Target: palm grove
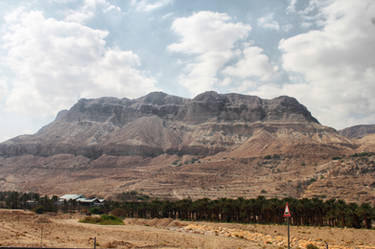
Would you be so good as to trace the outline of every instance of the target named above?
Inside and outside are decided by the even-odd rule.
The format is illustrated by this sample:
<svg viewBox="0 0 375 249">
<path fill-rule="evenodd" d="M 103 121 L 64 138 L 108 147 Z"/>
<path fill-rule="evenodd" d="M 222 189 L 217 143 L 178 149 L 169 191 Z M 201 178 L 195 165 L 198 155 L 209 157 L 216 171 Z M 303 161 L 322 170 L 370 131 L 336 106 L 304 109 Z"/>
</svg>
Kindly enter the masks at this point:
<svg viewBox="0 0 375 249">
<path fill-rule="evenodd" d="M 375 219 L 375 207 L 367 203 L 363 203 L 359 205 L 355 203 L 347 203 L 341 200 L 330 199 L 325 201 L 317 198 L 309 199 L 296 199 L 292 198 L 276 199 L 277 198 L 267 199 L 262 196 L 252 199 L 246 199 L 242 198 L 232 199 L 223 198 L 214 200 L 206 199 L 193 200 L 189 199 L 171 201 L 167 200 L 152 199 L 145 195 L 141 195 L 135 192 L 128 192 L 117 195 L 117 201 L 107 200 L 103 206 L 90 208 L 81 206 L 77 203 L 73 201 L 65 202 L 59 206 L 56 195 L 50 198 L 46 196 L 42 197 L 38 194 L 34 193 L 0 192 L 0 206 L 4 208 L 23 209 L 31 209 L 37 212 L 65 212 L 78 211 L 90 213 L 109 213 L 124 218 L 167 218 L 198 221 L 230 222 L 245 223 L 278 224 L 283 224 L 285 220 L 282 215 L 285 207 L 285 203 L 288 202 L 292 214 L 291 225 L 331 226 L 361 228 L 372 229 L 372 223 Z M 30 201 L 33 201 L 34 205 L 29 205 Z"/>
</svg>

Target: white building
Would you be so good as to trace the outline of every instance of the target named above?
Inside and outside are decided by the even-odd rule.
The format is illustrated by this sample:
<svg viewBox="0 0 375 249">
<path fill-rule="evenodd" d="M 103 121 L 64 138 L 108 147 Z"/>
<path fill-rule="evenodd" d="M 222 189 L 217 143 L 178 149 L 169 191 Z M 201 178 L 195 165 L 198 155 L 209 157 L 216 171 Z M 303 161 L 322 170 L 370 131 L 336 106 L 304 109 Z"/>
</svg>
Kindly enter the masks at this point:
<svg viewBox="0 0 375 249">
<path fill-rule="evenodd" d="M 95 197 L 90 199 L 89 198 L 85 198 L 83 195 L 77 194 L 65 194 L 59 198 L 59 202 L 62 203 L 65 201 L 67 202 L 70 201 L 74 201 L 84 206 L 98 206 L 103 205 L 104 199 L 99 199 Z"/>
<path fill-rule="evenodd" d="M 62 196 L 59 199 L 59 201 L 63 202 L 65 201 L 76 200 L 77 202 L 77 199 L 82 198 L 84 198 L 83 195 L 75 194 L 66 194 Z"/>
</svg>

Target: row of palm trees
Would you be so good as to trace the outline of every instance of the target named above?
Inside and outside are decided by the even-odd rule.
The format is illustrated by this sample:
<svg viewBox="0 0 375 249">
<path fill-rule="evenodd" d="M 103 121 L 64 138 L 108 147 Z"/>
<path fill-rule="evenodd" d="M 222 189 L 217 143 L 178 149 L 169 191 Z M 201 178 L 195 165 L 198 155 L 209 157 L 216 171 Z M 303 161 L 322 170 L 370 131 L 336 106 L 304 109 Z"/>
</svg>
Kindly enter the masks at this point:
<svg viewBox="0 0 375 249">
<path fill-rule="evenodd" d="M 288 201 L 292 216 L 290 220 L 292 225 L 330 226 L 362 228 L 372 228 L 372 223 L 375 219 L 375 207 L 367 203 L 363 203 L 359 205 L 355 203 L 347 203 L 341 200 L 330 199 L 325 201 L 317 198 L 309 199 L 296 199 L 292 198 L 276 199 L 277 198 L 267 199 L 261 195 L 257 198 L 251 199 L 238 198 L 234 199 L 223 198 L 221 199 L 211 200 L 206 198 L 193 201 L 190 199 L 172 201 L 147 198 L 143 198 L 135 200 L 119 201 L 106 201 L 103 206 L 91 209 L 92 212 L 98 212 L 111 213 L 117 216 L 133 218 L 167 218 L 197 221 L 232 222 L 244 223 L 281 224 L 285 223 L 285 219 L 283 216 L 285 205 Z M 58 205 L 56 195 L 50 198 L 46 196 L 41 197 L 38 193 L 0 192 L 0 207 L 4 208 L 23 209 L 27 208 L 41 211 L 66 212 L 77 210 L 88 212 L 87 207 L 80 207 L 79 204 L 73 201 L 64 203 L 64 205 Z M 34 202 L 30 207 L 30 200 Z"/>
<path fill-rule="evenodd" d="M 41 199 L 40 194 L 31 192 L 27 193 L 22 193 L 14 191 L 3 191 L 5 192 L 0 192 L 0 208 L 21 209 L 26 209 L 28 206 L 28 201 L 34 200 L 39 202 Z"/>
<path fill-rule="evenodd" d="M 280 224 L 286 223 L 283 214 L 287 201 L 292 215 L 290 221 L 292 225 L 334 226 L 342 227 L 367 228 L 372 228 L 372 221 L 375 220 L 375 208 L 366 202 L 360 205 L 353 203 L 345 203 L 344 201 L 331 199 L 326 201 L 317 198 L 309 199 L 305 198 L 301 199 L 288 198 L 282 199 L 267 199 L 261 196 L 254 199 L 229 199 L 225 198 L 214 200 L 207 199 L 207 198 L 194 201 L 187 199 L 175 201 L 161 200 L 154 200 L 147 202 L 132 202 L 112 203 L 111 209 L 113 214 L 124 217 L 153 218 L 167 218 L 198 221 L 231 222 L 245 223 Z"/>
</svg>

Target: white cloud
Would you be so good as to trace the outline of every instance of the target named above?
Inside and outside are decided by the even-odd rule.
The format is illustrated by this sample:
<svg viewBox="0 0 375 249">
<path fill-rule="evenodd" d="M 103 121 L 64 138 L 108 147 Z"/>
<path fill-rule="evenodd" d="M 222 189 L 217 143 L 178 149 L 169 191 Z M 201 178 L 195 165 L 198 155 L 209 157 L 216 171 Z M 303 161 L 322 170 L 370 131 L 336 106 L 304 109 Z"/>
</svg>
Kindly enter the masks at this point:
<svg viewBox="0 0 375 249">
<path fill-rule="evenodd" d="M 277 68 L 271 64 L 268 57 L 263 53 L 263 49 L 255 46 L 248 46 L 242 51 L 242 57 L 235 65 L 226 67 L 223 71 L 224 74 L 234 77 L 239 77 L 237 78 L 244 79 L 254 77 L 262 81 L 269 81 L 277 76 Z"/>
<path fill-rule="evenodd" d="M 270 13 L 265 16 L 261 17 L 257 19 L 257 25 L 264 28 L 269 29 L 278 30 L 276 31 L 280 30 L 280 26 L 278 22 L 274 19 L 274 14 L 272 13 Z"/>
<path fill-rule="evenodd" d="M 249 80 L 244 80 L 240 82 L 242 83 L 235 86 L 232 85 L 229 90 L 231 91 L 229 92 L 237 92 L 242 94 L 245 93 L 249 93 L 252 91 L 248 89 L 258 89 L 256 88 L 260 86 L 259 82 L 257 82 Z"/>
<path fill-rule="evenodd" d="M 11 86 L 6 101 L 6 107 L 8 111 L 24 112 L 36 115 L 49 115 L 54 114 L 61 109 L 69 107 L 80 97 L 99 97 L 105 95 L 120 97 L 137 97 L 155 89 L 156 80 L 139 69 L 140 63 L 139 57 L 131 51 L 124 51 L 117 48 L 107 48 L 105 39 L 109 32 L 90 28 L 81 24 L 44 17 L 43 13 L 36 11 L 25 11 L 20 9 L 5 17 L 4 30 L 0 44 L 5 53 L 4 63 L 7 69 L 13 71 L 15 76 L 10 81 Z"/>
<path fill-rule="evenodd" d="M 88 20 L 94 17 L 94 15 L 95 15 L 93 11 L 85 10 L 78 11 L 70 10 L 65 19 L 67 21 L 72 22 L 83 23 Z"/>
<path fill-rule="evenodd" d="M 77 10 L 69 10 L 68 14 L 66 15 L 65 20 L 68 21 L 82 23 L 94 17 L 97 11 L 102 11 L 100 12 L 105 13 L 114 12 L 121 13 L 121 8 L 108 2 L 107 0 L 85 0 L 81 8 Z"/>
<path fill-rule="evenodd" d="M 172 30 L 181 36 L 181 42 L 172 44 L 168 48 L 169 50 L 189 54 L 198 54 L 216 50 L 217 52 L 230 50 L 234 48 L 234 43 L 239 40 L 246 38 L 251 27 L 242 23 L 235 23 L 231 22 L 231 17 L 224 13 L 220 13 L 207 11 L 202 11 L 191 15 L 193 16 L 179 18 L 174 21 L 172 25 Z"/>
<path fill-rule="evenodd" d="M 154 1 L 146 0 L 131 0 L 131 6 L 135 8 L 136 11 L 143 12 L 150 12 L 160 8 L 164 7 L 173 3 L 175 1 L 173 0 L 158 0 Z"/>
<path fill-rule="evenodd" d="M 303 9 L 297 10 L 296 7 L 297 0 L 294 6 L 294 12 L 295 12 L 301 17 L 301 21 L 300 22 L 302 27 L 305 28 L 309 28 L 315 25 L 320 27 L 324 26 L 325 22 L 325 20 L 327 17 L 321 10 L 321 9 L 326 7 L 336 0 L 309 0 L 307 6 Z"/>
<path fill-rule="evenodd" d="M 251 29 L 249 25 L 237 22 L 232 22 L 231 17 L 224 13 L 218 13 L 207 11 L 201 11 L 190 16 L 176 19 L 172 25 L 172 30 L 181 37 L 180 42 L 168 45 L 168 51 L 177 52 L 192 56 L 192 59 L 186 64 L 185 71 L 179 78 L 179 83 L 186 87 L 194 94 L 213 89 L 214 85 L 218 83 L 217 75 L 220 69 L 230 60 L 241 52 L 235 49 L 235 44 L 247 38 L 248 34 Z"/>
<path fill-rule="evenodd" d="M 375 41 L 375 25 L 371 22 L 375 15 L 375 3 L 371 0 L 360 1 L 354 0 L 341 1 L 337 0 L 325 5 L 320 5 L 320 20 L 324 27 L 320 30 L 314 30 L 281 41 L 279 47 L 283 53 L 282 60 L 284 69 L 290 72 L 300 74 L 304 80 L 301 84 L 285 85 L 282 89 L 286 89 L 308 105 L 311 110 L 318 116 L 323 123 L 339 128 L 360 123 L 375 123 L 375 59 L 375 51 L 374 47 Z"/>
</svg>

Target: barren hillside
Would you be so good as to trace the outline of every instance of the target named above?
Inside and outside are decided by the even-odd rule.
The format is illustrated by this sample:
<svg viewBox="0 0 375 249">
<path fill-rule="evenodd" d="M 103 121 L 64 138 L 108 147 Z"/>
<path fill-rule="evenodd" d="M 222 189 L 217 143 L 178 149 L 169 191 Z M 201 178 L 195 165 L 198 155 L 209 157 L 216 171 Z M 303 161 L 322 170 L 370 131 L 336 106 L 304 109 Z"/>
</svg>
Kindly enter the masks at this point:
<svg viewBox="0 0 375 249">
<path fill-rule="evenodd" d="M 7 190 L 32 191 L 49 194 L 61 194 L 72 192 L 109 196 L 119 192 L 134 190 L 154 196 L 177 199 L 182 198 L 255 197 L 261 194 L 270 197 L 295 197 L 316 196 L 341 198 L 350 201 L 373 201 L 375 196 L 373 156 L 369 156 L 366 162 L 349 156 L 362 151 L 375 151 L 372 140 L 365 137 L 355 140 L 345 137 L 332 128 L 321 125 L 297 99 L 285 96 L 269 100 L 257 97 L 237 94 L 219 94 L 215 92 L 206 92 L 192 99 L 187 99 L 156 92 L 134 100 L 112 98 L 82 99 L 69 110 L 60 111 L 54 122 L 44 127 L 34 135 L 20 136 L 0 144 L 0 187 Z"/>
<path fill-rule="evenodd" d="M 124 226 L 105 226 L 81 223 L 77 222 L 84 216 L 76 214 L 42 215 L 20 210 L 0 210 L 0 246 L 15 246 L 38 247 L 42 242 L 43 247 L 77 247 L 88 248 L 93 246 L 93 237 L 96 237 L 99 248 L 145 248 L 166 249 L 195 248 L 210 249 L 214 248 L 229 249 L 256 249 L 260 248 L 275 249 L 287 247 L 287 231 L 285 225 L 232 224 L 228 223 L 191 222 L 166 219 L 154 219 L 150 220 L 138 219 L 126 219 Z M 329 248 L 336 249 L 349 249 L 353 248 L 366 249 L 373 249 L 375 242 L 375 230 L 370 230 L 340 228 L 291 226 L 291 248 L 305 248 L 309 243 L 322 248 L 326 247 L 324 241 L 329 244 Z"/>
</svg>

